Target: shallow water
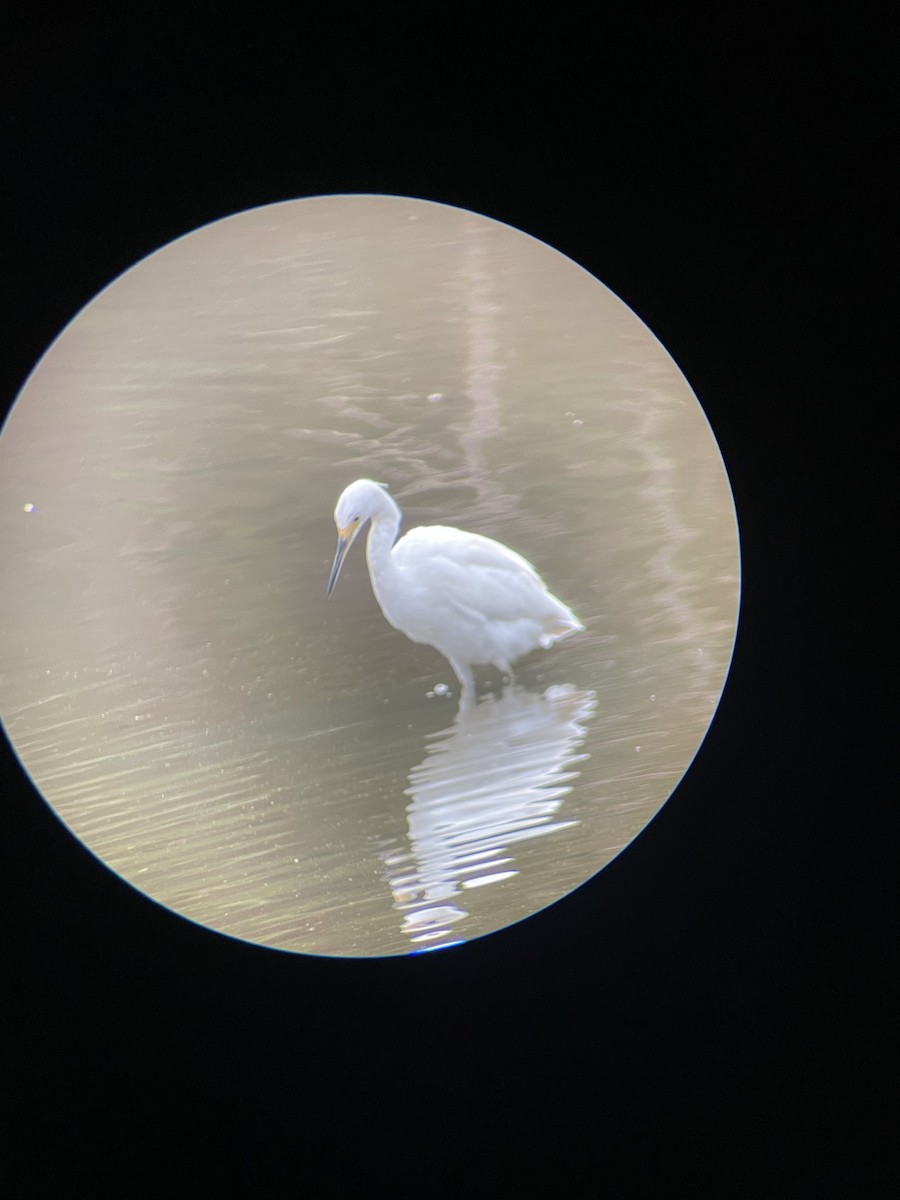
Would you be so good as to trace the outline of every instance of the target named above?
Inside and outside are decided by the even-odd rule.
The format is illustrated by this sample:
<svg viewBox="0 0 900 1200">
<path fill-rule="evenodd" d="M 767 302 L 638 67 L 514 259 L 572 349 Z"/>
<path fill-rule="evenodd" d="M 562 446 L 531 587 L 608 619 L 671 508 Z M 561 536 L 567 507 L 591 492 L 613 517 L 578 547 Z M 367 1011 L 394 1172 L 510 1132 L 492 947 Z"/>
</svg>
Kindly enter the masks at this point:
<svg viewBox="0 0 900 1200">
<path fill-rule="evenodd" d="M 706 734 L 731 658 L 739 591 L 738 535 L 728 482 L 712 434 L 689 386 L 651 334 L 606 288 L 546 246 L 472 214 L 418 202 L 360 196 L 273 206 L 206 228 L 166 248 L 114 283 L 65 330 L 36 369 L 0 437 L 0 629 L 2 721 L 24 765 L 56 812 L 91 850 L 140 889 L 193 920 L 264 945 L 324 954 L 397 954 L 478 936 L 535 912 L 590 877 L 634 838 L 674 789 Z M 456 680 L 444 659 L 387 626 L 372 595 L 361 545 L 353 548 L 332 598 L 324 596 L 335 540 L 332 511 L 341 489 L 359 475 L 386 481 L 404 512 L 404 524 L 451 523 L 499 538 L 527 557 L 587 631 L 519 663 L 513 689 L 487 668 L 477 677 L 493 694 L 457 721 Z"/>
</svg>

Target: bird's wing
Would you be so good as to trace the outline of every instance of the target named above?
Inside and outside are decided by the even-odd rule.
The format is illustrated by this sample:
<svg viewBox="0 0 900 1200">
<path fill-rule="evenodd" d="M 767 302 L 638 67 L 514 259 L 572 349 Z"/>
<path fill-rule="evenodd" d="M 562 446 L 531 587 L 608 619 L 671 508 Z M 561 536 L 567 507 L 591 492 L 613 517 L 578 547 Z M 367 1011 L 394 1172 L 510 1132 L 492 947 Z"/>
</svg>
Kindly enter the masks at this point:
<svg viewBox="0 0 900 1200">
<path fill-rule="evenodd" d="M 441 559 L 456 565 L 462 570 L 499 570 L 529 576 L 540 588 L 544 587 L 544 582 L 527 559 L 499 542 L 478 533 L 471 533 L 448 526 L 420 526 L 402 537 L 394 548 L 397 564 L 402 566 L 407 562 L 424 563 L 426 559 Z"/>
<path fill-rule="evenodd" d="M 395 546 L 394 554 L 399 556 L 401 566 L 407 555 L 417 561 L 439 555 L 465 569 L 492 568 L 510 571 L 520 571 L 533 577 L 534 581 L 543 586 L 535 568 L 523 557 L 508 547 L 488 537 L 450 527 L 436 525 L 418 527 L 408 532 Z"/>
<path fill-rule="evenodd" d="M 557 604 L 531 564 L 520 555 L 490 538 L 448 527 L 430 526 L 413 529 L 395 545 L 393 552 L 398 567 L 421 580 L 422 589 L 454 608 L 485 620 L 514 620 L 524 617 L 539 617 Z"/>
</svg>

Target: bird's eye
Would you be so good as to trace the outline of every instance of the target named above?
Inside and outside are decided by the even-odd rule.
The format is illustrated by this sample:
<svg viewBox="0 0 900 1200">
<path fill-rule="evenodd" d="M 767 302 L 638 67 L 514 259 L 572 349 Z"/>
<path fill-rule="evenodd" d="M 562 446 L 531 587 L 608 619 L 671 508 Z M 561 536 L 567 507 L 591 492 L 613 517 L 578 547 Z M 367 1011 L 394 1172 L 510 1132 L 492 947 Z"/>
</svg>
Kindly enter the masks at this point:
<svg viewBox="0 0 900 1200">
<path fill-rule="evenodd" d="M 359 514 L 358 514 L 352 519 L 356 522 L 358 522 L 361 518 Z"/>
</svg>

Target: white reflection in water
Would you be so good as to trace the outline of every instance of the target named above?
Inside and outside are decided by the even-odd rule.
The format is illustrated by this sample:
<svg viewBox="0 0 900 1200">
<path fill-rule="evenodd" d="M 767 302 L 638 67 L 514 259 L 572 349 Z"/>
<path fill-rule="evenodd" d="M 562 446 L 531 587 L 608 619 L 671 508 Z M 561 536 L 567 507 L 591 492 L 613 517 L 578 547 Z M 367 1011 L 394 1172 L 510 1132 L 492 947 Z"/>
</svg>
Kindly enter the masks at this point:
<svg viewBox="0 0 900 1200">
<path fill-rule="evenodd" d="M 454 725 L 429 736 L 428 756 L 409 772 L 408 847 L 381 850 L 396 909 L 402 914 L 402 929 L 417 948 L 433 948 L 465 940 L 462 923 L 469 914 L 464 902 L 464 890 L 506 881 L 519 873 L 512 848 L 517 842 L 552 833 L 579 824 L 560 815 L 563 802 L 579 772 L 570 767 L 589 755 L 575 753 L 586 735 L 583 725 L 595 712 L 595 693 L 563 685 L 549 688 L 542 696 L 511 687 L 499 699 L 487 698 L 476 707 L 460 713 Z"/>
</svg>

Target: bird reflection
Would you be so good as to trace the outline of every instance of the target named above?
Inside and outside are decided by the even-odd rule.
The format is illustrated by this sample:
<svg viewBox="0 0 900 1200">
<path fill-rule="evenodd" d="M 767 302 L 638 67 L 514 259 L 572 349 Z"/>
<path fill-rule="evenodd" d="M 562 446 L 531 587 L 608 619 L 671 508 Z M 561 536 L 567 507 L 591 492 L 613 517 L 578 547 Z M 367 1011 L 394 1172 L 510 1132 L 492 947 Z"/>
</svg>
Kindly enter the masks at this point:
<svg viewBox="0 0 900 1200">
<path fill-rule="evenodd" d="M 560 814 L 563 802 L 579 772 L 570 767 L 585 756 L 575 753 L 585 736 L 583 725 L 595 711 L 595 693 L 564 685 L 551 688 L 541 695 L 515 688 L 460 713 L 454 725 L 430 736 L 427 757 L 409 772 L 407 847 L 381 851 L 395 907 L 402 915 L 402 928 L 417 949 L 437 948 L 465 940 L 462 925 L 468 915 L 465 892 L 518 875 L 513 849 L 516 843 L 577 825 Z"/>
</svg>

